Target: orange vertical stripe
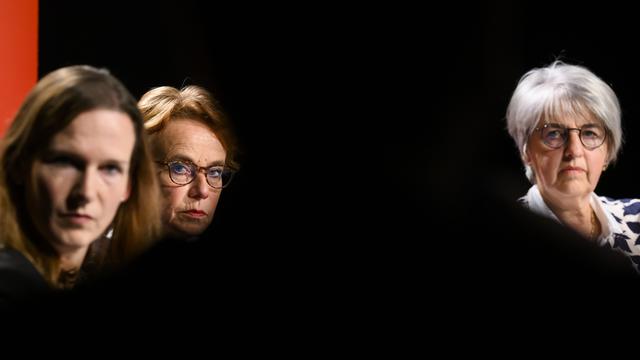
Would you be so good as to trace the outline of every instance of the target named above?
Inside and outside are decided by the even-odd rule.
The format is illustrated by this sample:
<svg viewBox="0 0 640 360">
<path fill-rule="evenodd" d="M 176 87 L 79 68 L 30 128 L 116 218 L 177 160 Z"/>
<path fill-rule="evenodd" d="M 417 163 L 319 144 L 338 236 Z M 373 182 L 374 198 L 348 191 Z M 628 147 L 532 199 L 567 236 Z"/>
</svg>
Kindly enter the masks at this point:
<svg viewBox="0 0 640 360">
<path fill-rule="evenodd" d="M 0 136 L 4 134 L 9 124 L 26 95 L 37 81 L 38 31 L 38 0 L 0 0 Z"/>
</svg>

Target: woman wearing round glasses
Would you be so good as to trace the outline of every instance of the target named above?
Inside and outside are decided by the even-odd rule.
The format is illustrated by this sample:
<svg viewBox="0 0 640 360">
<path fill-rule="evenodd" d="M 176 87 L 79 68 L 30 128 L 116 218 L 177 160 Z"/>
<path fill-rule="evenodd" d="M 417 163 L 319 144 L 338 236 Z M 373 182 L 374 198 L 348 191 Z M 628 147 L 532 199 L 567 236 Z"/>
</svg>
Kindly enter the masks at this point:
<svg viewBox="0 0 640 360">
<path fill-rule="evenodd" d="M 196 86 L 188 86 L 180 90 L 166 86 L 162 86 L 151 90 L 143 95 L 138 105 L 145 119 L 145 126 L 150 137 L 151 148 L 157 164 L 164 201 L 163 220 L 165 235 L 169 237 L 189 239 L 202 234 L 211 223 L 222 189 L 228 185 L 237 166 L 235 159 L 235 144 L 231 130 L 223 113 L 211 94 L 203 88 Z"/>
<path fill-rule="evenodd" d="M 601 245 L 616 248 L 628 254 L 640 255 L 640 247 L 635 244 L 640 228 L 634 225 L 639 222 L 640 203 L 639 199 L 614 200 L 597 196 L 594 192 L 603 171 L 615 161 L 622 142 L 621 117 L 620 105 L 613 89 L 586 68 L 557 61 L 546 67 L 531 70 L 521 78 L 508 106 L 507 117 L 508 131 L 519 149 L 526 171 L 526 175 L 533 185 L 528 192 L 520 201 L 533 211 L 556 220 L 570 227 L 585 237 Z"/>
</svg>

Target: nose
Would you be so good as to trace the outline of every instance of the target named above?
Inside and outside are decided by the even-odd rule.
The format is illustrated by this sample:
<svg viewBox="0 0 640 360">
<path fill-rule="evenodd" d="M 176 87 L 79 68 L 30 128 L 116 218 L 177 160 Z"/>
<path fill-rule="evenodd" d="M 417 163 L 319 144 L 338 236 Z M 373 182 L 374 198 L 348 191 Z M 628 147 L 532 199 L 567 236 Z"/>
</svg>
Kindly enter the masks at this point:
<svg viewBox="0 0 640 360">
<path fill-rule="evenodd" d="M 564 156 L 570 159 L 577 157 L 582 156 L 584 151 L 584 146 L 580 139 L 580 131 L 577 129 L 568 129 L 567 139 L 565 145 Z"/>
<path fill-rule="evenodd" d="M 77 178 L 75 179 L 75 183 L 69 195 L 67 204 L 70 209 L 74 209 L 86 205 L 95 199 L 97 191 L 98 172 L 88 168 L 77 173 Z"/>
<path fill-rule="evenodd" d="M 205 173 L 199 171 L 196 176 L 192 183 L 189 185 L 190 187 L 188 194 L 191 197 L 197 199 L 205 199 L 209 197 L 210 187 L 207 182 Z"/>
</svg>

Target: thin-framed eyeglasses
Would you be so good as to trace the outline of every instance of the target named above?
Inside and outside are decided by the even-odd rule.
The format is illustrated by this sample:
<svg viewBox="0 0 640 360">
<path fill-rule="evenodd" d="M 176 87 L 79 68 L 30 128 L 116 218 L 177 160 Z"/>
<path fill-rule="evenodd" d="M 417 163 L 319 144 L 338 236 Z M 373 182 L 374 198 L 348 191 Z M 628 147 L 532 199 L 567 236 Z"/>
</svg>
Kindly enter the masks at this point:
<svg viewBox="0 0 640 360">
<path fill-rule="evenodd" d="M 204 172 L 208 185 L 215 189 L 221 189 L 226 187 L 231 181 L 235 172 L 232 170 L 221 165 L 215 165 L 208 167 L 200 167 L 191 162 L 182 160 L 175 160 L 167 162 L 161 161 L 156 161 L 156 163 L 166 166 L 169 173 L 169 176 L 172 182 L 178 185 L 187 185 L 193 182 L 198 173 L 204 171 Z"/>
<path fill-rule="evenodd" d="M 533 130 L 540 131 L 542 142 L 548 146 L 555 149 L 562 147 L 567 142 L 569 135 L 569 131 L 578 131 L 580 140 L 583 146 L 588 150 L 592 150 L 601 146 L 605 142 L 607 135 L 605 128 L 597 124 L 588 124 L 584 125 L 579 128 L 571 128 L 555 123 L 545 123 L 542 127 L 538 127 Z"/>
</svg>

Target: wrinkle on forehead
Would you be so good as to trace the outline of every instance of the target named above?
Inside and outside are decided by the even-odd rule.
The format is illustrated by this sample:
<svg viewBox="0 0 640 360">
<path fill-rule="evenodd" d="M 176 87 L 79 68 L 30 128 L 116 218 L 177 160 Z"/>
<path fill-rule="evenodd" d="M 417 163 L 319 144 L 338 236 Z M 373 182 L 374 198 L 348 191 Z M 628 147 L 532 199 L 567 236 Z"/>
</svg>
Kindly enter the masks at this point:
<svg viewBox="0 0 640 360">
<path fill-rule="evenodd" d="M 160 160 L 167 160 L 176 157 L 191 161 L 200 166 L 208 166 L 212 164 L 218 164 L 225 162 L 226 152 L 222 144 L 213 131 L 207 126 L 199 121 L 188 119 L 179 119 L 173 120 L 161 131 L 153 135 L 152 140 L 152 145 L 155 156 Z"/>
</svg>

